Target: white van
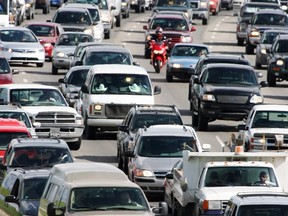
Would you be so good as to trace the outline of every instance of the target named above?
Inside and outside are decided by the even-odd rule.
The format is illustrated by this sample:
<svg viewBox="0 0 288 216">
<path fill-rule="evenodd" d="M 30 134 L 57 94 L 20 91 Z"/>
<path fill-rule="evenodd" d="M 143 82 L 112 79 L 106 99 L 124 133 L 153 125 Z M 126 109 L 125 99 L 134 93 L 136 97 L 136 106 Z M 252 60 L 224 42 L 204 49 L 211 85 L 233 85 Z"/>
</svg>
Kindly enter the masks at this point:
<svg viewBox="0 0 288 216">
<path fill-rule="evenodd" d="M 166 202 L 161 202 L 157 208 L 150 208 L 148 201 L 140 187 L 128 180 L 127 176 L 121 170 L 110 164 L 105 163 L 87 162 L 75 162 L 77 163 L 55 165 L 52 170 L 41 198 L 38 212 L 38 216 L 57 216 L 61 215 L 65 216 L 74 215 L 109 215 L 136 216 L 134 215 L 151 216 L 156 214 L 167 215 L 168 213 L 168 208 Z"/>
<path fill-rule="evenodd" d="M 85 83 L 81 88 L 82 94 L 81 101 L 82 99 L 82 116 L 84 117 L 85 129 L 85 134 L 88 139 L 94 138 L 96 131 L 108 131 L 117 130 L 117 125 L 120 125 L 123 120 L 130 109 L 135 104 L 154 104 L 154 95 L 161 93 L 161 88 L 156 85 L 153 91 L 151 80 L 147 72 L 144 68 L 138 66 L 114 64 L 107 64 L 105 65 L 95 65 L 91 67 L 87 75 Z"/>
</svg>

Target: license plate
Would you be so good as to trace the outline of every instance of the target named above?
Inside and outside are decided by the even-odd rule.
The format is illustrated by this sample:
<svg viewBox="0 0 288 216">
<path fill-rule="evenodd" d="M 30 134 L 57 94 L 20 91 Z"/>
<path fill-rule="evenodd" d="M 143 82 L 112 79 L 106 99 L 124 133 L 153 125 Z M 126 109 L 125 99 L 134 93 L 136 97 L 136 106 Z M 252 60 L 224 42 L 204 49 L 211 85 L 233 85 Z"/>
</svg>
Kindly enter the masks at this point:
<svg viewBox="0 0 288 216">
<path fill-rule="evenodd" d="M 59 138 L 61 137 L 59 130 L 60 129 L 54 128 L 53 127 L 50 131 L 49 135 L 50 137 Z"/>
</svg>

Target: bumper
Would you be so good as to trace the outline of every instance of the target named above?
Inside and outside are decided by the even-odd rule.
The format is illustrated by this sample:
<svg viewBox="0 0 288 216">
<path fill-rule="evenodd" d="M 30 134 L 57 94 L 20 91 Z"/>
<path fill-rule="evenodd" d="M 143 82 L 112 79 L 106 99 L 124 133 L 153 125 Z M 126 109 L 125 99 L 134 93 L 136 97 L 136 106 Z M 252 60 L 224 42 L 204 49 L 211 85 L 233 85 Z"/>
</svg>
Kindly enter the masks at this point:
<svg viewBox="0 0 288 216">
<path fill-rule="evenodd" d="M 104 32 L 105 33 L 109 32 L 111 29 L 111 24 L 108 22 L 103 22 Z"/>
<path fill-rule="evenodd" d="M 52 63 L 56 68 L 61 69 L 69 69 L 70 67 L 71 62 L 70 58 L 57 58 L 53 57 L 52 62 Z"/>
<path fill-rule="evenodd" d="M 244 31 L 240 31 L 236 33 L 237 37 L 237 39 L 246 39 L 246 31 L 242 30 Z"/>
<path fill-rule="evenodd" d="M 174 76 L 178 78 L 189 79 L 190 79 L 191 76 L 194 71 L 194 69 L 188 68 L 169 68 L 168 70 L 167 68 L 167 73 Z"/>
<path fill-rule="evenodd" d="M 210 11 L 210 7 L 208 10 L 208 8 L 204 10 L 196 10 L 194 11 L 193 9 L 193 19 L 208 19 Z"/>
<path fill-rule="evenodd" d="M 203 103 L 202 101 L 201 106 L 201 110 L 204 115 L 205 116 L 210 119 L 214 120 L 218 119 L 225 120 L 231 120 L 236 121 L 243 120 L 243 118 L 247 118 L 248 114 L 253 106 L 255 105 L 253 104 L 236 104 L 238 105 L 233 104 L 229 104 L 223 105 L 224 104 L 219 105 L 214 103 Z"/>
<path fill-rule="evenodd" d="M 281 67 L 277 66 L 271 66 L 271 72 L 273 75 L 274 76 L 278 78 L 284 79 L 284 80 L 288 79 L 288 69 L 285 69 Z"/>
<path fill-rule="evenodd" d="M 135 183 L 139 185 L 145 193 L 164 193 L 164 189 L 163 184 L 164 180 L 162 179 L 158 179 L 152 178 L 154 179 L 143 178 L 135 177 Z"/>
<path fill-rule="evenodd" d="M 96 127 L 106 130 L 117 130 L 117 126 L 121 124 L 123 120 L 124 119 L 99 119 L 93 118 L 95 119 L 89 118 L 91 119 L 87 119 L 87 125 L 90 126 Z"/>
<path fill-rule="evenodd" d="M 44 50 L 43 52 L 27 53 L 18 53 L 12 52 L 14 53 L 3 52 L 5 57 L 9 63 L 44 63 L 45 61 L 45 55 Z"/>
<path fill-rule="evenodd" d="M 267 65 L 267 54 L 261 54 L 263 53 L 259 54 L 259 57 L 256 56 L 257 59 L 260 59 L 259 63 L 260 61 L 262 65 Z"/>
<path fill-rule="evenodd" d="M 258 37 L 249 37 L 249 41 L 250 45 L 252 45 L 256 47 L 259 42 L 260 38 Z"/>
</svg>

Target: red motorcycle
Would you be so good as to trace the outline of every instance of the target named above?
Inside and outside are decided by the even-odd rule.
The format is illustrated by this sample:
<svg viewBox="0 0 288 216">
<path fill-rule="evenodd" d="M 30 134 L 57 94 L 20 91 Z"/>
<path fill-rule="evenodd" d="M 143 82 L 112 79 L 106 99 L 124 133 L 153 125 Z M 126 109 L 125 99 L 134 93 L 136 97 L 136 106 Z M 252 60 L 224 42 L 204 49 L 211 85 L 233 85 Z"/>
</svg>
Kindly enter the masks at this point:
<svg viewBox="0 0 288 216">
<path fill-rule="evenodd" d="M 160 73 L 161 68 L 165 65 L 167 60 L 167 56 L 168 42 L 169 40 L 158 41 L 152 40 L 150 41 L 151 53 L 151 64 L 152 64 L 154 68 L 156 73 Z"/>
</svg>

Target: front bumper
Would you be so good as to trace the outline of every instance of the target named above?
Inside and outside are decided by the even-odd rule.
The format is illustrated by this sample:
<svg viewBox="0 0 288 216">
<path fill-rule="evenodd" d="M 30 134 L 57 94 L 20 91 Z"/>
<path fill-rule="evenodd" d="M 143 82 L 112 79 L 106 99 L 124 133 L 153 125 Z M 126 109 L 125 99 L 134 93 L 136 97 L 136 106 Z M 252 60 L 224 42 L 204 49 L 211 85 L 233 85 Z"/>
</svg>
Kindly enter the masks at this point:
<svg viewBox="0 0 288 216">
<path fill-rule="evenodd" d="M 99 119 L 94 118 L 91 118 L 87 119 L 87 125 L 99 128 L 103 130 L 107 130 L 112 131 L 117 130 L 117 126 L 121 124 L 123 120 L 124 119 L 103 119 L 105 118 Z"/>
<path fill-rule="evenodd" d="M 61 69 L 68 69 L 70 68 L 71 60 L 70 58 L 66 57 L 61 58 L 57 57 L 53 57 L 52 59 L 52 63 L 56 68 Z"/>
<path fill-rule="evenodd" d="M 174 76 L 178 78 L 189 79 L 190 79 L 190 78 L 194 71 L 194 69 L 190 68 L 174 68 L 171 67 L 167 68 L 167 73 Z"/>
<path fill-rule="evenodd" d="M 45 61 L 45 54 L 43 49 L 43 52 L 35 52 L 31 53 L 25 52 L 11 52 L 13 53 L 7 52 L 3 52 L 3 53 L 5 57 L 9 63 L 44 63 Z"/>
<path fill-rule="evenodd" d="M 136 177 L 135 175 L 134 179 L 135 183 L 139 185 L 145 193 L 164 193 L 164 189 L 163 185 L 164 179 L 152 178 L 140 177 Z"/>
<path fill-rule="evenodd" d="M 252 45 L 256 47 L 257 45 L 258 44 L 259 44 L 260 37 L 250 37 L 248 38 L 250 45 Z"/>
</svg>

